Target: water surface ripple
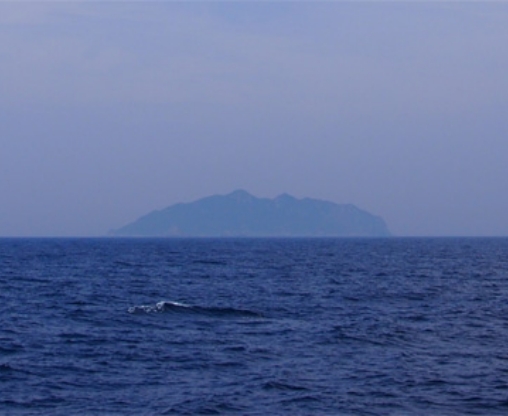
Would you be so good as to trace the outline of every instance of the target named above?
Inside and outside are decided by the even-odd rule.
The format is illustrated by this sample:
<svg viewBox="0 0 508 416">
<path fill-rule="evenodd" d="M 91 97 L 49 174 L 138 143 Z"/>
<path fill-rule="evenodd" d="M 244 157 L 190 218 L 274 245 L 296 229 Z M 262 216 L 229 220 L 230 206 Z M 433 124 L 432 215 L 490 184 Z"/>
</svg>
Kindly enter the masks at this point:
<svg viewBox="0 0 508 416">
<path fill-rule="evenodd" d="M 45 414 L 166 415 L 227 414 L 263 415 L 270 414 L 307 415 L 508 415 L 508 239 L 391 239 L 225 239 L 221 240 L 107 239 L 0 239 L 0 414 L 19 415 Z"/>
</svg>

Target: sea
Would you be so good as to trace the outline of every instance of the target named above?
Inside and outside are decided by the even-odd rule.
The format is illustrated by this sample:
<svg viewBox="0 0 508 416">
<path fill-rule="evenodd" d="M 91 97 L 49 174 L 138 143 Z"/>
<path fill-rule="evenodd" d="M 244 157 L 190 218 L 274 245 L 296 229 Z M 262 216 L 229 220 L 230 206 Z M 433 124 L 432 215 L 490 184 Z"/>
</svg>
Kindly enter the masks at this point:
<svg viewBox="0 0 508 416">
<path fill-rule="evenodd" d="M 508 415 L 508 238 L 203 239 L 141 239 L 90 238 L 4 239 L 0 239 L 0 415 L 478 415 Z"/>
</svg>

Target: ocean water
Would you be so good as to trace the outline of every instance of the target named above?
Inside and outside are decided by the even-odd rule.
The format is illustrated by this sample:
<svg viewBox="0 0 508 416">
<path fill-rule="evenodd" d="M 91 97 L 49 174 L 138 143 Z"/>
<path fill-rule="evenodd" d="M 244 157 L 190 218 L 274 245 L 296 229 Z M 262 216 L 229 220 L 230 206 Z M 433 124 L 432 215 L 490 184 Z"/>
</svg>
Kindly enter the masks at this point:
<svg viewBox="0 0 508 416">
<path fill-rule="evenodd" d="M 388 239 L 181 239 L 0 239 L 0 415 L 74 415 L 195 415 L 200 414 L 285 415 L 508 415 L 508 239 Z"/>
</svg>

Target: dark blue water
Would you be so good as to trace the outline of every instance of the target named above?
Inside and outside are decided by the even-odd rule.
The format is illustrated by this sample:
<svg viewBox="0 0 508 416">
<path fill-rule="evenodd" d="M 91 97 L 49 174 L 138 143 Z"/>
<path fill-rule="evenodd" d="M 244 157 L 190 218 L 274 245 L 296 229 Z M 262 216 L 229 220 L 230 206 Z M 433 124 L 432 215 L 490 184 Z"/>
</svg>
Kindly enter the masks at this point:
<svg viewBox="0 0 508 416">
<path fill-rule="evenodd" d="M 216 240 L 0 239 L 0 414 L 49 414 L 162 415 L 166 414 L 409 415 L 508 415 L 508 239 L 393 239 L 263 240 Z"/>
</svg>

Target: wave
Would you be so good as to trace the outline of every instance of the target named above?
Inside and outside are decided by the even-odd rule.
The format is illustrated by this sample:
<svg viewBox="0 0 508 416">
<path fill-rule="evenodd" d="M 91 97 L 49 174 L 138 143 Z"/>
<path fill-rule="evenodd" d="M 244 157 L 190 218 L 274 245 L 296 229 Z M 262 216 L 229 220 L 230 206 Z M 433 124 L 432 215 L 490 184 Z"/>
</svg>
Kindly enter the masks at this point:
<svg viewBox="0 0 508 416">
<path fill-rule="evenodd" d="M 185 314 L 195 314 L 222 317 L 263 317 L 262 314 L 254 311 L 229 307 L 209 307 L 195 306 L 173 301 L 161 301 L 153 305 L 143 305 L 130 307 L 128 310 L 129 313 L 134 314 L 168 313 Z"/>
</svg>

